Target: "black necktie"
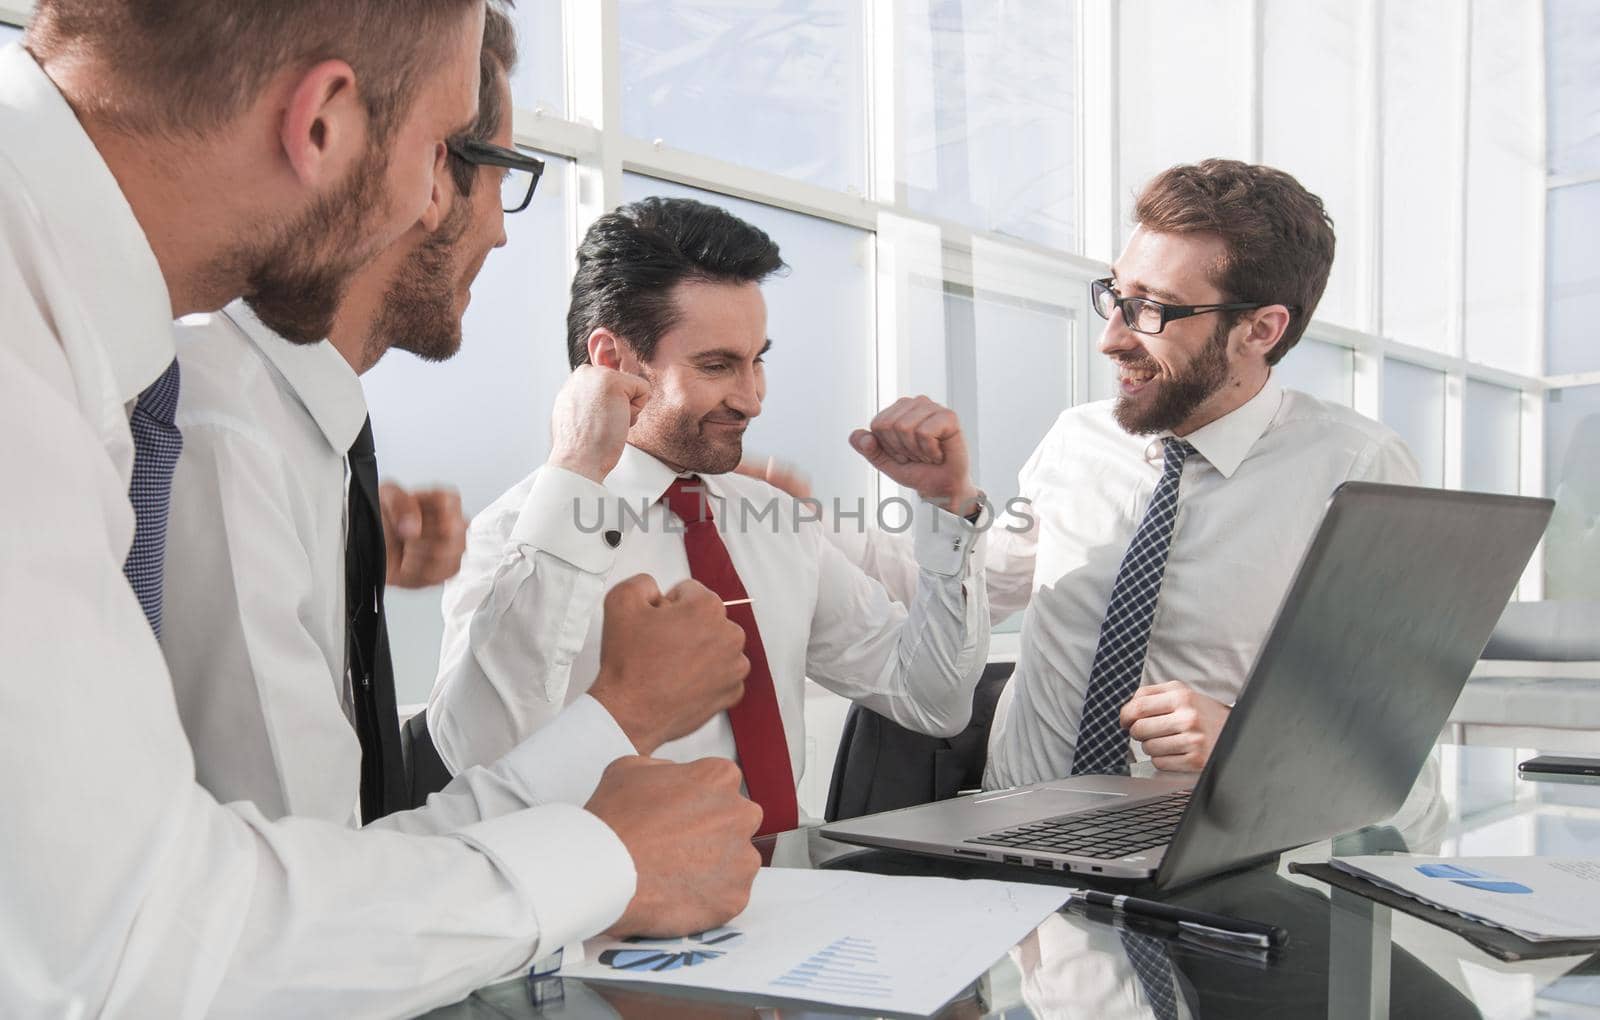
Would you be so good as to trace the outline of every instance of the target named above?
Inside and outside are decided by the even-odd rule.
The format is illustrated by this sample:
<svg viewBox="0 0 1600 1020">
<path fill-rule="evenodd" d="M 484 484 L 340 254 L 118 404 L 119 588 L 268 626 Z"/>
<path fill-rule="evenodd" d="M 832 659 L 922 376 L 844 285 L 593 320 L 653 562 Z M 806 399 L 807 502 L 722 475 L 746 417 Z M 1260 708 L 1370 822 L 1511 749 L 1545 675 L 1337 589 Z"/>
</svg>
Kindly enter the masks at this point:
<svg viewBox="0 0 1600 1020">
<path fill-rule="evenodd" d="M 378 478 L 371 426 L 369 417 L 350 450 L 349 512 L 346 551 L 346 582 L 348 657 L 356 727 L 362 751 L 360 796 L 363 825 L 406 806 L 404 768 L 401 750 L 393 670 L 383 608 L 386 556 L 378 492 Z"/>
</svg>

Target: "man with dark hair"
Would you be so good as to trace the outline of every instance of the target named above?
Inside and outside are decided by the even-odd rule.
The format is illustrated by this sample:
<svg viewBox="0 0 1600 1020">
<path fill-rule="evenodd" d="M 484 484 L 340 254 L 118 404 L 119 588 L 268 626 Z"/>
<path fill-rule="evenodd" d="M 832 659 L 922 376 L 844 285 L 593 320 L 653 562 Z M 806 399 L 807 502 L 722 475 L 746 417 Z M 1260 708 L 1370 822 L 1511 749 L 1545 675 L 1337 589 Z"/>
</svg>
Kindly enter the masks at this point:
<svg viewBox="0 0 1600 1020">
<path fill-rule="evenodd" d="M 0 998 L 8 1015 L 400 1015 L 427 1009 L 606 925 L 635 934 L 696 931 L 743 908 L 757 860 L 748 843 L 756 808 L 737 800 L 737 772 L 720 762 L 681 766 L 621 761 L 608 770 L 585 809 L 553 803 L 442 833 L 360 832 L 311 818 L 270 821 L 250 803 L 223 805 L 198 783 L 159 647 L 172 473 L 183 443 L 174 421 L 180 383 L 171 320 L 248 295 L 281 335 L 302 342 L 325 335 L 349 275 L 413 224 L 434 230 L 453 206 L 444 143 L 476 118 L 483 0 L 199 3 L 188 0 L 40 0 L 25 43 L 0 49 L 0 353 L 0 467 L 15 484 L 0 485 L 0 649 L 10 670 L 0 728 L 8 839 L 0 858 Z"/>
<path fill-rule="evenodd" d="M 1416 484 L 1416 463 L 1394 432 L 1347 409 L 1277 386 L 1270 369 L 1301 337 L 1328 280 L 1335 238 L 1321 201 L 1288 175 L 1272 168 L 1216 159 L 1169 169 L 1148 183 L 1136 202 L 1136 228 L 1108 278 L 1092 284 L 1093 307 L 1107 321 L 1099 349 L 1119 367 L 1118 397 L 1065 410 L 1021 470 L 1018 491 L 1030 504 L 992 533 L 985 568 L 993 620 L 1024 611 L 1018 665 L 994 715 L 985 786 L 1006 787 L 1091 772 L 1126 772 L 1134 745 L 1160 769 L 1192 771 L 1204 766 L 1332 491 L 1347 479 Z M 849 557 L 896 593 L 911 590 L 907 551 L 894 535 L 835 529 Z M 803 494 L 804 482 L 786 472 L 773 480 Z"/>
<path fill-rule="evenodd" d="M 978 540 L 979 496 L 970 479 L 964 441 L 949 412 L 925 407 L 858 441 L 918 447 L 918 457 L 886 462 L 885 473 L 923 497 L 915 515 L 917 581 L 899 604 L 823 539 L 818 519 L 762 483 L 731 473 L 741 460 L 744 431 L 761 412 L 769 341 L 761 283 L 783 267 L 778 248 L 764 233 L 719 208 L 688 200 L 651 198 L 598 218 L 580 246 L 567 328 L 573 376 L 557 400 L 555 451 L 547 463 L 474 518 L 462 572 L 445 588 L 445 645 L 428 717 L 435 743 L 454 768 L 493 760 L 518 741 L 559 721 L 585 691 L 611 685 L 601 655 L 611 640 L 600 596 L 621 577 L 642 571 L 664 586 L 689 577 L 709 585 L 743 629 L 750 670 L 741 695 L 665 676 L 618 691 L 606 707 L 636 750 L 675 760 L 712 756 L 738 760 L 751 796 L 763 809 L 762 832 L 790 829 L 799 821 L 795 789 L 805 759 L 804 684 L 806 677 L 925 733 L 950 734 L 965 726 L 989 638 L 982 580 L 971 553 Z M 598 733 L 593 747 L 620 753 Z"/>
</svg>

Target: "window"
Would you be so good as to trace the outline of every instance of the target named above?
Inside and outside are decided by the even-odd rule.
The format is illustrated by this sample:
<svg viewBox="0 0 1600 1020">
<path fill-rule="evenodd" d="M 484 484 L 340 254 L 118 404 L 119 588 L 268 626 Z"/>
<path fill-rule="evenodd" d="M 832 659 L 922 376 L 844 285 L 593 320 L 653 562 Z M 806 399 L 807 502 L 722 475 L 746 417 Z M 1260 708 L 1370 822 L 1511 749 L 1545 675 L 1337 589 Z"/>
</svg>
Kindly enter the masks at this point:
<svg viewBox="0 0 1600 1020">
<path fill-rule="evenodd" d="M 1540 49 L 1537 5 L 1474 0 L 1471 5 L 1471 65 L 1467 160 L 1465 311 L 1465 353 L 1468 359 L 1515 371 L 1532 373 L 1539 371 L 1537 324 L 1538 276 L 1543 194 L 1541 124 L 1526 112 L 1538 108 L 1541 83 L 1534 54 Z"/>
<path fill-rule="evenodd" d="M 1077 90 L 1074 61 L 1062 57 L 1075 51 L 1076 3 L 1047 0 L 995 3 L 990 0 L 899 0 L 901 131 L 899 175 L 909 207 L 915 211 L 1067 250 L 1076 248 L 1075 131 Z"/>
<path fill-rule="evenodd" d="M 1458 0 L 1409 0 L 1377 6 L 1381 16 L 1382 60 L 1381 270 L 1382 286 L 1379 332 L 1394 339 L 1440 351 L 1451 351 L 1455 342 L 1456 264 L 1445 245 L 1458 250 L 1463 184 L 1438 171 L 1459 162 L 1466 96 L 1460 57 L 1466 42 L 1466 7 Z M 1439 45 L 1415 45 L 1421 38 L 1438 39 Z M 1418 173 L 1418 167 L 1436 167 L 1436 173 Z M 1346 258 L 1342 235 L 1339 258 Z"/>
<path fill-rule="evenodd" d="M 768 391 L 760 418 L 751 425 L 745 444 L 748 453 L 775 456 L 793 462 L 810 474 L 820 498 L 873 499 L 876 473 L 846 442 L 852 430 L 868 425 L 876 410 L 871 238 L 866 231 L 632 174 L 624 181 L 625 196 L 629 201 L 655 195 L 691 198 L 718 205 L 764 230 L 777 242 L 790 269 L 788 275 L 772 279 L 763 287 L 768 307 L 768 333 L 774 344 L 766 359 Z"/>
<path fill-rule="evenodd" d="M 1361 184 L 1364 172 L 1361 133 L 1364 128 L 1362 104 L 1350 100 L 1361 95 L 1358 32 L 1362 9 L 1344 0 L 1264 0 L 1263 105 L 1263 161 L 1287 171 L 1322 199 L 1336 226 L 1339 253 L 1316 315 L 1325 320 L 1351 326 L 1364 326 L 1359 317 L 1357 286 L 1366 258 Z"/>
<path fill-rule="evenodd" d="M 545 461 L 549 451 L 549 418 L 554 396 L 568 376 L 564 326 L 567 307 L 572 163 L 540 152 L 547 165 L 531 206 L 506 218 L 508 246 L 490 253 L 472 290 L 474 296 L 464 318 L 462 350 L 449 362 L 429 365 L 403 352 L 392 351 L 364 377 L 382 476 L 408 487 L 452 486 L 460 489 L 466 514 L 473 515 Z M 425 701 L 434 681 L 442 630 L 438 588 L 421 591 L 390 590 L 386 600 L 400 702 Z"/>
<path fill-rule="evenodd" d="M 1462 455 L 1462 489 L 1516 495 L 1520 486 L 1521 396 L 1519 391 L 1475 380 L 1467 380 L 1464 401 Z"/>
<path fill-rule="evenodd" d="M 562 7 L 561 3 L 536 0 L 522 3 L 511 11 L 517 29 L 519 62 L 511 81 L 514 107 L 539 113 L 560 118 L 567 113 Z"/>
<path fill-rule="evenodd" d="M 1547 446 L 1546 476 L 1548 494 L 1556 500 L 1556 507 L 1545 541 L 1546 599 L 1600 600 L 1600 386 L 1591 385 L 1558 390 L 1550 394 L 1546 404 Z"/>
<path fill-rule="evenodd" d="M 1273 369 L 1274 377 L 1282 387 L 1298 390 L 1326 401 L 1345 406 L 1353 405 L 1354 352 L 1346 347 L 1303 337 Z"/>
<path fill-rule="evenodd" d="M 1588 176 L 1600 173 L 1600 64 L 1595 55 L 1600 52 L 1600 8 L 1590 0 L 1545 0 L 1545 37 L 1547 50 L 1548 154 L 1549 174 L 1559 177 Z"/>
<path fill-rule="evenodd" d="M 1600 181 L 1552 189 L 1548 194 L 1546 281 L 1547 303 L 1546 307 L 1547 373 L 1551 375 L 1600 371 L 1600 258 L 1595 257 L 1600 236 Z"/>
<path fill-rule="evenodd" d="M 1567 505 L 1583 506 L 1585 450 L 1577 422 L 1600 409 L 1600 387 L 1574 375 L 1600 371 L 1600 277 L 1591 239 L 1600 235 L 1600 9 L 1589 0 L 1402 0 L 877 0 L 614 0 L 614 35 L 599 30 L 583 0 L 524 0 L 514 8 L 522 55 L 512 83 L 520 143 L 556 153 L 533 207 L 509 221 L 510 246 L 489 257 L 467 316 L 464 352 L 444 366 L 392 355 L 366 379 L 385 475 L 407 484 L 453 483 L 476 511 L 545 459 L 552 397 L 566 378 L 564 327 L 574 241 L 598 213 L 647 194 L 685 195 L 722 205 L 771 233 L 793 270 L 769 284 L 769 394 L 748 446 L 798 463 L 825 495 L 876 498 L 881 481 L 844 441 L 893 396 L 923 392 L 955 407 L 969 430 L 979 484 L 1009 496 L 1017 469 L 1065 406 L 1116 396 L 1116 366 L 1097 351 L 1104 323 L 1087 309 L 1087 287 L 1126 240 L 1134 195 L 1169 165 L 1217 156 L 1278 164 L 1323 198 L 1336 223 L 1339 255 L 1313 329 L 1273 372 L 1279 383 L 1390 423 L 1414 449 L 1426 481 L 1510 492 L 1542 472 Z M 436 594 L 394 592 L 390 611 L 403 699 L 420 700 L 430 686 L 438 632 Z"/>
<path fill-rule="evenodd" d="M 1444 417 L 1445 377 L 1443 373 L 1401 361 L 1386 360 L 1384 364 L 1381 420 L 1395 430 L 1418 460 L 1421 484 L 1440 487 L 1444 482 Z"/>
<path fill-rule="evenodd" d="M 961 418 L 973 464 L 974 479 L 997 509 L 1017 494 L 1017 480 L 1022 467 L 1063 410 L 1072 404 L 1072 371 L 1079 310 L 957 283 L 938 289 L 923 279 L 912 287 L 913 301 L 910 316 L 912 382 L 935 382 L 933 386 L 911 386 L 906 392 L 923 392 L 948 404 Z M 941 353 L 946 376 L 936 381 L 920 375 L 916 366 L 925 365 Z M 1020 613 L 994 627 L 997 634 L 1014 634 L 1020 630 Z"/>
<path fill-rule="evenodd" d="M 945 294 L 946 343 L 949 351 L 950 403 L 962 419 L 975 464 L 975 481 L 998 506 L 1017 494 L 1017 477 L 1022 467 L 1061 412 L 1071 405 L 1071 355 L 1076 325 L 1071 311 L 954 287 Z"/>
<path fill-rule="evenodd" d="M 1118 86 L 1116 128 L 1120 149 L 1119 193 L 1123 204 L 1118 221 L 1125 243 L 1134 196 L 1148 179 L 1170 165 L 1215 156 L 1250 160 L 1252 151 L 1252 72 L 1256 59 L 1250 0 L 1187 0 L 1178 4 L 1161 0 L 1125 0 L 1117 5 Z"/>
<path fill-rule="evenodd" d="M 866 191 L 866 118 L 863 14 L 855 0 L 788 0 L 784 2 L 729 3 L 724 0 L 620 0 L 623 126 L 628 135 L 838 190 Z"/>
</svg>

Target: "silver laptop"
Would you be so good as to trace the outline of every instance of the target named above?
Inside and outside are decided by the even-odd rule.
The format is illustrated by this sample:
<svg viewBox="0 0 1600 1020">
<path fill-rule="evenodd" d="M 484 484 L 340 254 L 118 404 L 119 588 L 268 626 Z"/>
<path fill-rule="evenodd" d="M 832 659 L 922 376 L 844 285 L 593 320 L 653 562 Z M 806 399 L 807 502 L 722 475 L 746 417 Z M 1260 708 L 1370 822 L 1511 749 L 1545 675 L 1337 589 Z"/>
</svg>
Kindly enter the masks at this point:
<svg viewBox="0 0 1600 1020">
<path fill-rule="evenodd" d="M 825 826 L 822 834 L 844 842 L 928 854 L 1180 885 L 1387 818 L 1401 807 L 1547 525 L 1554 504 L 1549 500 L 1348 482 L 1335 492 L 1206 768 L 1197 775 L 1087 776 L 962 797 Z"/>
</svg>

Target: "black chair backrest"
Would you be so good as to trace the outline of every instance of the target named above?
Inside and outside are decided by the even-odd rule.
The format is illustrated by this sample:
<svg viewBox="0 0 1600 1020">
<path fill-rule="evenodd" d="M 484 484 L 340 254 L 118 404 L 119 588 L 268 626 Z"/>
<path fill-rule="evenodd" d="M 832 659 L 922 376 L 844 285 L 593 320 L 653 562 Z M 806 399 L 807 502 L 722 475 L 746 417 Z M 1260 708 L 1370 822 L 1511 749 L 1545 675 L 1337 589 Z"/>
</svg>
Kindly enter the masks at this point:
<svg viewBox="0 0 1600 1020">
<path fill-rule="evenodd" d="M 912 731 L 855 704 L 847 716 L 831 780 L 825 818 L 831 822 L 955 797 L 961 790 L 981 787 L 988 741 L 997 702 L 1014 669 L 1014 662 L 997 662 L 988 664 L 975 690 L 972 718 L 965 730 L 953 738 L 934 737 Z"/>
<path fill-rule="evenodd" d="M 443 789 L 454 778 L 435 748 L 428 729 L 425 710 L 413 716 L 402 726 L 401 745 L 409 782 L 409 807 L 421 807 L 430 795 Z"/>
</svg>

